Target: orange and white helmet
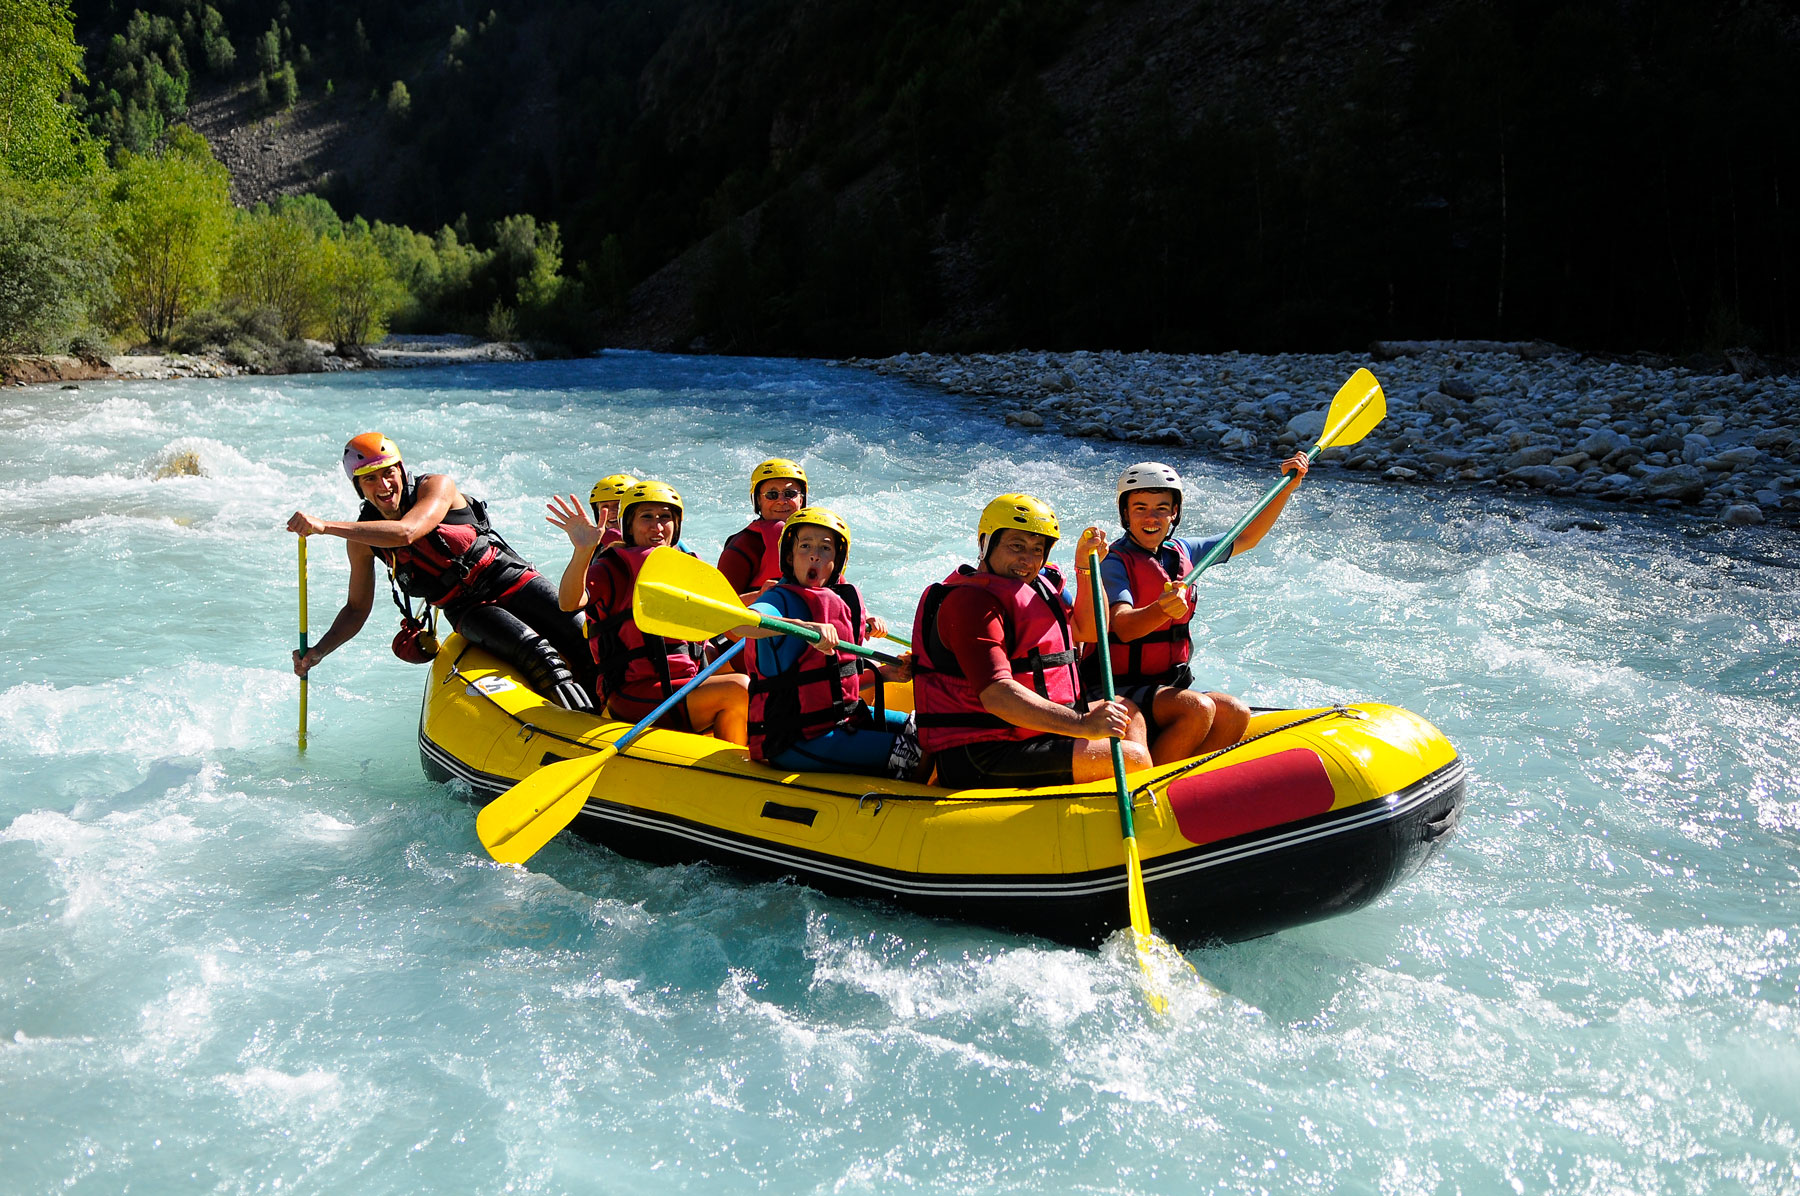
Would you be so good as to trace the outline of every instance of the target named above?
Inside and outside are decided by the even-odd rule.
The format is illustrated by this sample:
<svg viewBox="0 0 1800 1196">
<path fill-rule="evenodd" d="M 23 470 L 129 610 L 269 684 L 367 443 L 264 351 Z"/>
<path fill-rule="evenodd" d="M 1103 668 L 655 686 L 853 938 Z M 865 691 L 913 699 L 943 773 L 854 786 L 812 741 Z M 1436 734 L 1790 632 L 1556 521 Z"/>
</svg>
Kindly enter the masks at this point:
<svg viewBox="0 0 1800 1196">
<path fill-rule="evenodd" d="M 354 484 L 356 479 L 403 462 L 400 451 L 386 436 L 378 432 L 367 432 L 353 437 L 345 446 L 343 457 L 344 471 Z"/>
</svg>

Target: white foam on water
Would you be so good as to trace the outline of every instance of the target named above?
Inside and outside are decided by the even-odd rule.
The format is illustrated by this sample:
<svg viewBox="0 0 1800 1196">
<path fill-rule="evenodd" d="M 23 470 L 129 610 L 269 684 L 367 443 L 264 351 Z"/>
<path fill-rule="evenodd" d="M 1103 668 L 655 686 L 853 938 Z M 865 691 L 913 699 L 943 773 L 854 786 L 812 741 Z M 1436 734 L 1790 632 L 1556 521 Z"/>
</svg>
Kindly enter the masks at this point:
<svg viewBox="0 0 1800 1196">
<path fill-rule="evenodd" d="M 923 586 L 974 556 L 974 518 L 987 495 L 1026 488 L 1053 500 L 1066 529 L 1114 523 L 1113 479 L 1132 459 L 1161 456 L 1190 478 L 1184 534 L 1220 532 L 1268 486 L 1273 470 L 1003 428 L 928 390 L 822 364 L 609 354 L 590 361 L 340 377 L 164 384 L 9 397 L 0 417 L 0 599 L 12 612 L 0 635 L 0 1116 L 13 1130 L 6 1182 L 22 1191 L 967 1191 L 1800 1192 L 1800 949 L 1791 918 L 1800 827 L 1792 587 L 1776 566 L 1724 567 L 1715 546 L 1646 514 L 1608 513 L 1600 534 L 1498 495 L 1431 497 L 1315 472 L 1263 545 L 1206 575 L 1194 659 L 1210 685 L 1290 705 L 1356 697 L 1399 702 L 1436 722 L 1460 749 L 1471 778 L 1462 826 L 1432 865 L 1365 910 L 1188 956 L 1226 995 L 1171 979 L 1167 1013 L 1151 1013 L 1127 937 L 1083 951 L 696 867 L 656 868 L 560 838 L 523 870 L 486 860 L 468 806 L 420 776 L 415 736 L 421 674 L 387 655 L 388 608 L 314 676 L 311 750 L 294 753 L 294 550 L 287 513 L 354 517 L 337 456 L 349 434 L 377 427 L 400 440 L 414 469 L 448 473 L 491 504 L 500 529 L 553 577 L 569 551 L 541 506 L 622 466 L 674 482 L 689 500 L 685 537 L 705 557 L 749 518 L 745 476 L 765 456 L 796 456 L 857 533 L 854 572 L 877 611 L 903 623 Z M 313 637 L 336 614 L 347 571 L 341 544 L 312 542 Z M 203 476 L 154 477 L 189 452 Z"/>
<path fill-rule="evenodd" d="M 261 745 L 287 737 L 292 715 L 294 679 L 271 670 L 198 663 L 175 668 L 152 669 L 101 684 L 64 687 L 46 683 L 24 683 L 0 692 L 0 737 L 11 741 L 15 750 L 38 756 L 67 756 L 88 753 L 130 753 L 155 757 L 203 755 Z"/>
</svg>

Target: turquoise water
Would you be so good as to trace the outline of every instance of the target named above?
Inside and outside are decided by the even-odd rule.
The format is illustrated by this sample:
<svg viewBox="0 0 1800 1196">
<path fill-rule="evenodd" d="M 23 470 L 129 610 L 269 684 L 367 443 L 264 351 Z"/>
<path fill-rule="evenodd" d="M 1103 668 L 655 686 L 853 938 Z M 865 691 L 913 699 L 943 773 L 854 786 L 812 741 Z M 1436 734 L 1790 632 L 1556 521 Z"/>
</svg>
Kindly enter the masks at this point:
<svg viewBox="0 0 1800 1196">
<path fill-rule="evenodd" d="M 1166 1017 L 1147 1012 L 1119 943 L 1088 953 L 695 867 L 657 869 L 560 839 L 522 871 L 492 865 L 474 838 L 472 807 L 421 775 L 414 739 L 422 671 L 390 656 L 391 607 L 314 675 L 310 751 L 295 753 L 293 508 L 347 519 L 354 504 L 335 460 L 348 434 L 380 427 L 421 467 L 453 473 L 528 556 L 559 570 L 567 542 L 541 519 L 544 500 L 625 466 L 664 476 L 688 496 L 687 542 L 708 552 L 748 517 L 747 470 L 765 455 L 795 455 L 856 532 L 855 569 L 875 608 L 904 622 L 920 589 L 971 553 L 977 504 L 1009 488 L 1051 496 L 1068 527 L 1104 517 L 1127 449 L 1008 431 L 931 392 L 828 364 L 612 355 L 588 361 L 338 376 L 9 390 L 0 397 L 0 1058 L 0 1189 L 9 1192 L 1286 1192 L 1800 1192 L 1800 805 L 1794 542 L 1779 532 L 1707 534 L 1661 517 L 1386 489 L 1318 473 L 1257 552 L 1209 574 L 1199 672 L 1262 705 L 1382 698 L 1421 712 L 1450 734 L 1470 767 L 1469 806 L 1447 852 L 1370 910 L 1190 957 L 1231 999 L 1183 991 Z M 1273 476 L 1159 452 L 1190 474 L 1188 529 L 1222 529 Z M 330 622 L 348 576 L 339 541 L 312 542 L 314 635 Z M 205 476 L 154 477 L 182 452 L 197 453 Z"/>
</svg>

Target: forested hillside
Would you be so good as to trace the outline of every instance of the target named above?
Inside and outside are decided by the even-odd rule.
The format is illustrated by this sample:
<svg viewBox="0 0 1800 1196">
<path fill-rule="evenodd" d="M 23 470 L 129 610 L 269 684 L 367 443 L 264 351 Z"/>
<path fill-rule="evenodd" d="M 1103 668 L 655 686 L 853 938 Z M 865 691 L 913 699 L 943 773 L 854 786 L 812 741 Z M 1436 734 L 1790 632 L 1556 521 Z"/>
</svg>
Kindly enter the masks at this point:
<svg viewBox="0 0 1800 1196">
<path fill-rule="evenodd" d="M 1775 0 L 1709 3 L 1662 0 L 1094 0 L 666 0 L 662 2 L 109 0 L 77 6 L 78 33 L 88 48 L 88 121 L 121 148 L 149 146 L 203 93 L 242 92 L 249 115 L 299 105 L 326 144 L 316 186 L 339 212 L 427 229 L 458 222 L 467 242 L 512 212 L 559 223 L 563 265 L 581 284 L 576 339 L 680 348 L 839 354 L 931 347 L 1331 348 L 1385 336 L 1540 337 L 1593 348 L 1683 350 L 1748 343 L 1776 353 L 1795 351 L 1800 189 L 1800 20 Z"/>
</svg>

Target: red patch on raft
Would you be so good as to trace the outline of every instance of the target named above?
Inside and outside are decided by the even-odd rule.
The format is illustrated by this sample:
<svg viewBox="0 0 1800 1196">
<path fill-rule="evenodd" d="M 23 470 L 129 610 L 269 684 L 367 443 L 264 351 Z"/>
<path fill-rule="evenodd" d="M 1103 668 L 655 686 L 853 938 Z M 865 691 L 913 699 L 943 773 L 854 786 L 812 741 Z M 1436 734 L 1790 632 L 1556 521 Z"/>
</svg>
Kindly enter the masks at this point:
<svg viewBox="0 0 1800 1196">
<path fill-rule="evenodd" d="M 1331 808 L 1335 794 L 1321 759 L 1311 750 L 1296 748 L 1198 775 L 1183 777 L 1169 785 L 1168 797 L 1182 835 L 1195 845 L 1220 841 L 1325 812 Z"/>
</svg>

